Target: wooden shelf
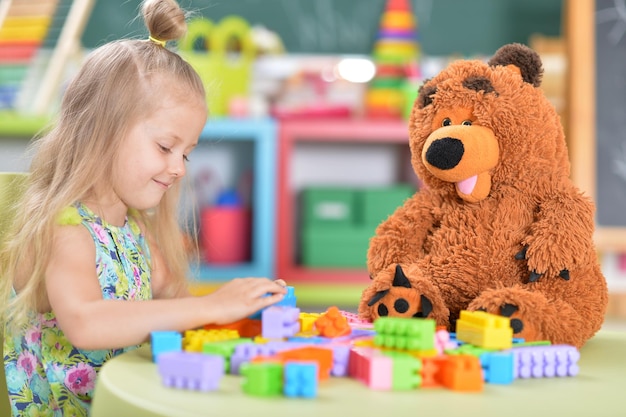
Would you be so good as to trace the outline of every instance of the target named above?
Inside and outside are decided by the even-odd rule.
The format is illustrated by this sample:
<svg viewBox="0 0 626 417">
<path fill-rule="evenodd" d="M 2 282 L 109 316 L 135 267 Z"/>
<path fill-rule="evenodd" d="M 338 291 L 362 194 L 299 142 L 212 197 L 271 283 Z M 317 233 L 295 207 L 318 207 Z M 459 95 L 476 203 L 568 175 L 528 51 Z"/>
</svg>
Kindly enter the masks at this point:
<svg viewBox="0 0 626 417">
<path fill-rule="evenodd" d="M 294 236 L 296 200 L 295 190 L 290 186 L 292 171 L 292 157 L 296 144 L 306 142 L 349 143 L 360 144 L 369 143 L 407 145 L 408 153 L 408 123 L 404 121 L 390 121 L 359 119 L 331 119 L 327 120 L 287 120 L 279 122 L 279 140 L 277 203 L 278 216 L 277 223 L 277 236 L 276 267 L 277 277 L 286 279 L 290 284 L 306 283 L 361 284 L 365 285 L 370 281 L 366 269 L 341 269 L 309 268 L 296 264 L 296 244 Z"/>
</svg>

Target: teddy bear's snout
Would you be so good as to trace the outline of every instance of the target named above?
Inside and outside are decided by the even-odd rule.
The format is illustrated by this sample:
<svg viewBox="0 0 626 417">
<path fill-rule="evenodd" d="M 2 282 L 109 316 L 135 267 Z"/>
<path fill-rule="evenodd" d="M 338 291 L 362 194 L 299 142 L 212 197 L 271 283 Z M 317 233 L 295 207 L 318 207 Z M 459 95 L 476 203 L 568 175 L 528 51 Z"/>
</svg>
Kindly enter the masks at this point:
<svg viewBox="0 0 626 417">
<path fill-rule="evenodd" d="M 464 153 L 464 146 L 462 141 L 458 139 L 450 137 L 443 137 L 432 142 L 425 153 L 425 160 L 431 165 L 442 170 L 448 170 L 457 166 L 463 157 Z"/>
</svg>

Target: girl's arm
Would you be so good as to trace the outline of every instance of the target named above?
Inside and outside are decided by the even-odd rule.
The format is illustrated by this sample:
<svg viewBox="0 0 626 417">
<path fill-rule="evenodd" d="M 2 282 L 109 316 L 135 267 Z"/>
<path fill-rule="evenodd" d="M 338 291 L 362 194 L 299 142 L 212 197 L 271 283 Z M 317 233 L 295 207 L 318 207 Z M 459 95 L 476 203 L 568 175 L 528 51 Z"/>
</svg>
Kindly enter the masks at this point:
<svg viewBox="0 0 626 417">
<path fill-rule="evenodd" d="M 59 325 L 73 346 L 84 349 L 109 349 L 130 346 L 147 341 L 151 331 L 170 330 L 182 331 L 198 327 L 209 323 L 224 324 L 236 321 L 281 300 L 286 291 L 282 285 L 265 278 L 246 278 L 229 281 L 213 293 L 205 296 L 143 301 L 103 300 L 94 264 L 95 256 L 95 246 L 89 233 L 83 226 L 59 226 L 56 232 L 50 261 L 47 267 L 45 281 L 49 303 L 57 318 Z"/>
</svg>

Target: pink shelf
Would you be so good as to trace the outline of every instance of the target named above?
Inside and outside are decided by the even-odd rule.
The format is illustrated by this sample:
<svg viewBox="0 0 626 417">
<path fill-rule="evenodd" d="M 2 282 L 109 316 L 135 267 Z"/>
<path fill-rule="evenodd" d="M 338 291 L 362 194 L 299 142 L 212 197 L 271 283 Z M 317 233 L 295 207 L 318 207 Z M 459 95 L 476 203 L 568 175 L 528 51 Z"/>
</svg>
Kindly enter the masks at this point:
<svg viewBox="0 0 626 417">
<path fill-rule="evenodd" d="M 277 221 L 277 234 L 276 267 L 277 277 L 286 279 L 291 283 L 360 283 L 366 285 L 369 281 L 368 272 L 364 269 L 333 269 L 309 268 L 295 263 L 294 212 L 296 208 L 294 190 L 290 188 L 291 164 L 294 148 L 297 142 L 335 142 L 340 143 L 351 142 L 358 143 L 407 144 L 408 150 L 408 123 L 403 121 L 357 119 L 325 119 L 320 120 L 282 120 L 279 124 L 278 152 Z"/>
</svg>

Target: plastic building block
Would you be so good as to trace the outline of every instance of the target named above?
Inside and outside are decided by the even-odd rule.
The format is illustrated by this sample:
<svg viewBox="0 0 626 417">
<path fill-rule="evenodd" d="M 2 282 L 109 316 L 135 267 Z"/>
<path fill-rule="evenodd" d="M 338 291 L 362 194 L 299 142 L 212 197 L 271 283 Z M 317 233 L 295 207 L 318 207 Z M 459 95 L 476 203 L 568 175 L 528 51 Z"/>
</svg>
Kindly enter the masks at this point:
<svg viewBox="0 0 626 417">
<path fill-rule="evenodd" d="M 367 320 L 363 320 L 359 318 L 358 314 L 342 310 L 340 310 L 341 314 L 346 318 L 349 324 L 352 328 L 363 329 L 373 329 L 373 322 Z"/>
<path fill-rule="evenodd" d="M 265 338 L 281 338 L 293 336 L 300 331 L 299 315 L 300 311 L 298 308 L 290 307 L 284 307 L 270 306 L 263 311 L 262 316 L 262 336 Z"/>
<path fill-rule="evenodd" d="M 201 329 L 199 330 L 191 330 L 185 331 L 183 341 L 183 350 L 191 352 L 201 352 L 205 343 L 209 343 L 226 340 L 231 340 L 240 338 L 239 334 L 236 330 L 226 329 L 207 330 Z"/>
<path fill-rule="evenodd" d="M 333 353 L 332 358 L 333 358 L 333 362 L 331 371 L 331 375 L 337 377 L 342 377 L 348 375 L 348 368 L 350 353 L 350 345 L 331 345 L 329 346 L 324 346 L 325 348 L 332 349 Z"/>
<path fill-rule="evenodd" d="M 305 345 L 301 343 L 291 342 L 270 342 L 265 344 L 247 343 L 243 343 L 236 346 L 230 358 L 230 372 L 233 374 L 238 374 L 240 368 L 243 363 L 249 362 L 260 356 L 270 357 L 281 351 L 298 348 Z"/>
<path fill-rule="evenodd" d="M 313 346 L 305 346 L 294 349 L 286 350 L 276 353 L 275 357 L 283 362 L 294 360 L 314 361 L 318 363 L 319 369 L 319 374 L 318 379 L 323 380 L 330 378 L 330 373 L 333 366 L 333 351 L 325 348 Z"/>
<path fill-rule="evenodd" d="M 331 307 L 315 321 L 315 327 L 322 336 L 331 338 L 343 336 L 347 335 L 351 333 L 351 329 L 346 318 L 341 314 L 338 308 L 333 306 Z"/>
<path fill-rule="evenodd" d="M 217 389 L 220 381 L 224 373 L 224 360 L 221 356 L 179 351 L 181 352 L 167 352 L 159 354 L 158 367 L 159 373 L 165 386 L 191 390 L 208 391 Z"/>
<path fill-rule="evenodd" d="M 298 397 L 313 398 L 317 396 L 318 386 L 318 364 L 315 362 L 304 362 L 306 361 L 291 362 L 291 361 L 284 364 L 284 379 L 283 394 L 289 397 Z"/>
<path fill-rule="evenodd" d="M 505 351 L 501 352 L 491 352 L 485 353 L 480 356 L 480 362 L 483 369 L 483 378 L 487 383 L 496 384 L 511 384 L 515 378 L 514 373 L 514 354 L 510 351 Z"/>
<path fill-rule="evenodd" d="M 460 317 L 456 324 L 456 339 L 463 341 L 479 347 L 495 349 L 507 349 L 512 347 L 513 330 L 510 325 L 510 318 L 500 316 L 481 311 L 468 311 L 464 310 L 460 312 Z"/>
<path fill-rule="evenodd" d="M 442 385 L 450 389 L 458 391 L 481 391 L 484 386 L 482 371 L 480 361 L 477 357 L 469 355 L 457 355 L 455 356 L 447 356 L 442 364 L 439 375 Z"/>
<path fill-rule="evenodd" d="M 210 342 L 204 343 L 202 349 L 202 353 L 206 354 L 223 356 L 224 360 L 224 371 L 229 373 L 230 369 L 230 359 L 237 345 L 250 342 L 250 339 L 244 338 L 234 339 L 215 342 Z"/>
<path fill-rule="evenodd" d="M 394 391 L 399 390 L 410 390 L 421 386 L 422 378 L 421 374 L 422 364 L 421 360 L 405 353 L 391 351 L 384 354 L 392 358 L 392 388 Z"/>
<path fill-rule="evenodd" d="M 382 355 L 379 350 L 368 348 L 354 348 L 350 351 L 349 368 L 349 375 L 367 385 L 370 389 L 377 390 L 391 390 L 393 386 L 393 361 L 390 356 Z"/>
<path fill-rule="evenodd" d="M 578 361 L 580 358 L 580 353 L 574 346 L 566 345 L 550 345 L 548 346 L 532 346 L 516 348 L 511 349 L 514 356 L 514 377 L 519 378 L 562 377 L 578 375 L 579 370 Z"/>
<path fill-rule="evenodd" d="M 438 354 L 442 354 L 448 350 L 452 350 L 458 348 L 459 344 L 456 340 L 451 340 L 450 333 L 446 330 L 440 329 L 436 330 L 435 337 L 435 348 Z"/>
<path fill-rule="evenodd" d="M 436 356 L 434 357 L 429 357 L 421 358 L 422 364 L 421 374 L 422 378 L 421 385 L 422 388 L 429 388 L 438 387 L 442 385 L 441 377 L 443 365 L 446 360 L 447 356 Z"/>
<path fill-rule="evenodd" d="M 281 395 L 283 388 L 283 366 L 281 363 L 269 362 L 259 362 L 257 363 L 252 362 L 241 365 L 240 372 L 244 379 L 242 385 L 242 390 L 249 395 L 262 396 L 276 396 Z"/>
<path fill-rule="evenodd" d="M 319 313 L 300 313 L 300 316 L 301 332 L 307 332 L 313 330 L 313 328 L 315 321 L 322 315 Z"/>
<path fill-rule="evenodd" d="M 297 297 L 295 296 L 294 287 L 290 286 L 286 286 L 287 293 L 283 297 L 280 301 L 271 306 L 288 307 L 297 307 Z M 260 310 L 249 317 L 251 319 L 261 320 L 263 311 L 269 307 Z M 272 293 L 268 293 L 264 296 L 268 296 Z"/>
<path fill-rule="evenodd" d="M 227 325 L 206 325 L 202 327 L 206 330 L 221 329 L 230 329 L 235 330 L 239 333 L 240 337 L 248 338 L 252 338 L 261 335 L 262 330 L 262 324 L 259 315 L 259 319 L 255 319 L 247 318 L 231 323 Z"/>
<path fill-rule="evenodd" d="M 180 332 L 174 331 L 153 331 L 151 334 L 151 348 L 152 358 L 154 362 L 158 362 L 158 357 L 161 353 L 170 352 L 180 352 L 182 349 L 182 336 Z"/>
<path fill-rule="evenodd" d="M 374 344 L 377 346 L 402 350 L 418 351 L 421 350 L 434 350 L 435 321 L 431 319 L 410 318 L 388 317 L 379 317 L 374 324 L 374 328 L 377 333 L 374 337 Z"/>
</svg>

